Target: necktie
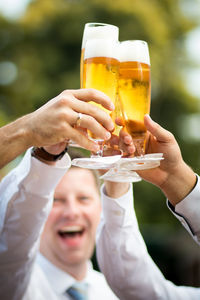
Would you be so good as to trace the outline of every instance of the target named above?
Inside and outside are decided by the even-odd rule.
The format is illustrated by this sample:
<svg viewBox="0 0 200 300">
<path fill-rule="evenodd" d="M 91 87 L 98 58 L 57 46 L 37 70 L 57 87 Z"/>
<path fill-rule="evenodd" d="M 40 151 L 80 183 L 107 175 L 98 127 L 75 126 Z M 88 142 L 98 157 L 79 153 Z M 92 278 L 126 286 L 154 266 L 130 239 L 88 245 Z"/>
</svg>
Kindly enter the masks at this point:
<svg viewBox="0 0 200 300">
<path fill-rule="evenodd" d="M 88 286 L 86 283 L 83 283 L 77 282 L 67 290 L 67 294 L 71 296 L 73 298 L 71 299 L 78 300 L 88 300 L 87 292 Z"/>
</svg>

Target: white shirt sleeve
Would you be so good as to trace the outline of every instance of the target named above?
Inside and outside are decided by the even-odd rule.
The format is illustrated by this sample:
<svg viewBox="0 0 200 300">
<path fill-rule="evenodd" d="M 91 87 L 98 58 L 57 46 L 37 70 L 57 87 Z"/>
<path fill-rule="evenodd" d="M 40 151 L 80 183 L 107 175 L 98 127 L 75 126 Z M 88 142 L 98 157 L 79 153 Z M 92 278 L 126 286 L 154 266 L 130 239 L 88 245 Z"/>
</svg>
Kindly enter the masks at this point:
<svg viewBox="0 0 200 300">
<path fill-rule="evenodd" d="M 175 216 L 182 224 L 196 242 L 200 245 L 200 179 L 198 175 L 197 176 L 197 182 L 193 190 L 180 202 L 175 206 L 175 208 L 167 201 L 168 206 L 171 211 Z"/>
<path fill-rule="evenodd" d="M 125 300 L 178 300 L 195 300 L 200 299 L 200 289 L 191 287 L 176 286 L 171 282 L 166 280 L 147 252 L 146 246 L 140 233 L 133 205 L 133 192 L 131 186 L 128 193 L 117 199 L 113 199 L 106 196 L 103 187 L 101 191 L 103 206 L 103 214 L 97 237 L 97 256 L 100 268 L 104 274 L 110 286 L 119 298 Z"/>
<path fill-rule="evenodd" d="M 70 166 L 71 162 L 68 154 L 54 166 L 47 165 L 32 157 L 29 149 L 18 167 L 11 171 L 2 181 L 0 185 L 0 288 L 0 299 L 21 299 L 27 287 L 30 277 L 34 261 L 38 250 L 39 242 L 39 238 L 45 221 L 50 211 L 52 204 L 54 190 L 61 178 Z"/>
</svg>

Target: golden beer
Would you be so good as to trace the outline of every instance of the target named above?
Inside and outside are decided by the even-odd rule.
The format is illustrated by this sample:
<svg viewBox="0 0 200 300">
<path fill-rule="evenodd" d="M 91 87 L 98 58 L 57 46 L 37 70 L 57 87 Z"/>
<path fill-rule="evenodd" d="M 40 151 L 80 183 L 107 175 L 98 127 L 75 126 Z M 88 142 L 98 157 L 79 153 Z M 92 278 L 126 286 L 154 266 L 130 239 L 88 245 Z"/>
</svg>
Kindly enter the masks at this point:
<svg viewBox="0 0 200 300">
<path fill-rule="evenodd" d="M 142 51 L 142 49 L 137 49 L 138 43 L 143 41 L 126 41 L 128 42 L 122 46 L 126 47 L 125 51 L 121 50 L 119 74 L 119 91 L 120 103 L 125 127 L 128 132 L 132 137 L 136 148 L 136 154 L 139 155 L 144 154 L 145 150 L 146 134 L 146 129 L 144 125 L 144 115 L 150 112 L 151 87 L 150 72 L 149 56 L 147 55 L 147 51 Z M 130 46 L 130 54 L 128 50 Z"/>
<path fill-rule="evenodd" d="M 84 56 L 85 48 L 83 48 L 82 50 L 81 48 L 81 52 L 80 65 L 80 88 L 83 88 L 83 66 Z"/>
<path fill-rule="evenodd" d="M 93 88 L 99 90 L 103 92 L 110 97 L 113 102 L 114 103 L 115 103 L 116 93 L 117 92 L 118 76 L 119 62 L 117 59 L 106 57 L 92 57 L 94 58 L 89 58 L 84 60 L 83 75 L 83 88 Z M 107 109 L 103 108 L 101 108 L 105 110 Z M 99 105 L 95 103 L 95 105 Z"/>
<path fill-rule="evenodd" d="M 119 62 L 117 58 L 117 43 L 112 41 L 97 39 L 99 40 L 92 39 L 94 40 L 89 40 L 86 44 L 85 56 L 83 68 L 83 88 L 93 88 L 99 90 L 108 95 L 114 104 L 115 104 L 116 97 L 118 85 L 118 80 Z M 111 112 L 104 108 L 99 104 L 95 103 L 91 103 L 93 104 L 110 113 Z"/>
<path fill-rule="evenodd" d="M 86 23 L 85 26 L 83 34 L 82 45 L 81 50 L 80 69 L 80 87 L 83 88 L 83 63 L 84 59 L 85 45 L 87 41 L 87 40 L 94 39 L 109 39 L 114 41 L 118 41 L 119 32 L 119 28 L 116 26 L 108 24 L 102 23 Z"/>
</svg>

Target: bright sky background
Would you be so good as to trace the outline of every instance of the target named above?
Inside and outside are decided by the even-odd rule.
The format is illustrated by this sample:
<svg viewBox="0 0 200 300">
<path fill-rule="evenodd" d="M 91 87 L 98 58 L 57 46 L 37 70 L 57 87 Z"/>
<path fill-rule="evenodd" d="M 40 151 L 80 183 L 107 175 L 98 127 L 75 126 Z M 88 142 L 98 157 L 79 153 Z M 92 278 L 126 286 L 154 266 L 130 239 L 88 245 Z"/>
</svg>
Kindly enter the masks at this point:
<svg viewBox="0 0 200 300">
<path fill-rule="evenodd" d="M 186 83 L 189 90 L 196 96 L 200 98 L 200 27 L 190 33 L 186 42 L 186 45 L 188 53 L 192 61 L 193 63 L 194 61 L 194 66 L 197 65 L 188 72 L 187 77 L 187 81 Z"/>
<path fill-rule="evenodd" d="M 191 93 L 200 98 L 200 25 L 199 28 L 190 33 L 186 42 L 186 46 L 189 55 L 194 62 L 195 68 L 190 69 L 185 76 L 186 78 L 186 84 Z M 16 18 L 23 14 L 28 4 L 31 0 L 0 0 L 0 10 L 6 17 L 11 18 Z M 183 0 L 180 2 L 182 5 L 186 15 L 191 15 L 191 16 L 200 20 L 200 0 Z"/>
<path fill-rule="evenodd" d="M 11 18 L 16 18 L 20 16 L 25 11 L 27 4 L 31 1 L 29 0 L 0 0 L 0 10 L 6 17 Z"/>
</svg>

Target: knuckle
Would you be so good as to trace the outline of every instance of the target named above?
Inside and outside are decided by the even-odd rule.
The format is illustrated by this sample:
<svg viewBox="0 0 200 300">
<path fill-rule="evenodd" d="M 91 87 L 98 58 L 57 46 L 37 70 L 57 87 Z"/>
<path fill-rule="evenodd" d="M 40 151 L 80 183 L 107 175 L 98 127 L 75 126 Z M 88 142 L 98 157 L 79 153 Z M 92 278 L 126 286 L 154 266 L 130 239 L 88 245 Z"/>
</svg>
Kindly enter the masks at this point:
<svg viewBox="0 0 200 300">
<path fill-rule="evenodd" d="M 94 122 L 94 118 L 92 116 L 88 115 L 87 114 L 86 119 L 88 123 L 93 123 Z"/>
<path fill-rule="evenodd" d="M 88 91 L 89 95 L 93 98 L 97 97 L 96 96 L 97 92 L 95 89 L 91 88 L 89 88 Z"/>
<path fill-rule="evenodd" d="M 67 123 L 63 121 L 64 122 L 61 122 L 59 127 L 59 131 L 64 133 L 67 129 Z"/>
<path fill-rule="evenodd" d="M 167 131 L 168 136 L 169 140 L 174 140 L 175 139 L 174 134 L 169 131 Z"/>
<path fill-rule="evenodd" d="M 96 116 L 94 115 L 98 114 L 99 109 L 94 105 L 92 104 L 88 104 L 88 109 L 87 110 L 89 115 Z"/>
<path fill-rule="evenodd" d="M 64 124 L 65 126 L 70 123 L 71 119 L 72 119 L 72 115 L 71 110 L 67 109 L 64 109 L 60 110 L 58 117 L 58 122 L 60 122 L 60 124 Z"/>
<path fill-rule="evenodd" d="M 62 91 L 60 95 L 67 96 L 71 94 L 71 91 L 69 90 L 65 90 L 63 91 Z"/>
<path fill-rule="evenodd" d="M 62 92 L 64 93 L 61 93 L 61 97 L 59 98 L 60 104 L 61 104 L 65 105 L 71 102 L 72 98 L 72 94 L 71 93 L 67 91 L 66 93 Z"/>
<path fill-rule="evenodd" d="M 68 103 L 67 98 L 63 96 L 61 97 L 60 97 L 58 101 L 58 105 L 61 107 L 66 106 Z"/>
</svg>

